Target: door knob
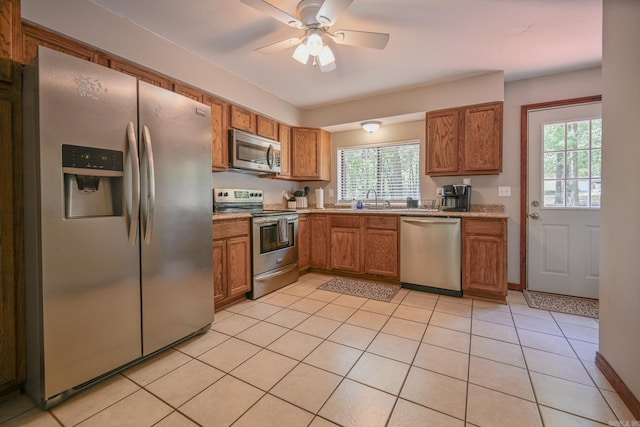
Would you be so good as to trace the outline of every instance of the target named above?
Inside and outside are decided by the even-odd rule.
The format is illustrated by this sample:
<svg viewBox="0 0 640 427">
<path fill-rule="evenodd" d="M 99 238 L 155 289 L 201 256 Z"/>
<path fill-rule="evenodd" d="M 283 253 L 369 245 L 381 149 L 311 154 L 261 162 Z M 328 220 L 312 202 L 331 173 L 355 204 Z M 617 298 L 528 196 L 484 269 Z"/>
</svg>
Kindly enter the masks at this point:
<svg viewBox="0 0 640 427">
<path fill-rule="evenodd" d="M 540 215 L 539 213 L 535 212 L 536 213 L 532 213 L 528 215 L 531 219 L 539 219 Z"/>
</svg>

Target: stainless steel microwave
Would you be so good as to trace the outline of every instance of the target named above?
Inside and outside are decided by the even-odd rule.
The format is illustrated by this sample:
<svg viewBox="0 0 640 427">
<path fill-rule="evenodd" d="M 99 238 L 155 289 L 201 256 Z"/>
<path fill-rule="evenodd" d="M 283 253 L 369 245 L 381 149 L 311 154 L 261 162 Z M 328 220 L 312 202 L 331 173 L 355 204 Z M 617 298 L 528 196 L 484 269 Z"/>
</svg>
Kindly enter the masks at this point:
<svg viewBox="0 0 640 427">
<path fill-rule="evenodd" d="M 281 150 L 281 146 L 279 142 L 238 130 L 234 129 L 229 130 L 229 163 L 230 169 L 242 172 L 255 173 L 279 173 L 281 170 L 280 162 Z"/>
</svg>

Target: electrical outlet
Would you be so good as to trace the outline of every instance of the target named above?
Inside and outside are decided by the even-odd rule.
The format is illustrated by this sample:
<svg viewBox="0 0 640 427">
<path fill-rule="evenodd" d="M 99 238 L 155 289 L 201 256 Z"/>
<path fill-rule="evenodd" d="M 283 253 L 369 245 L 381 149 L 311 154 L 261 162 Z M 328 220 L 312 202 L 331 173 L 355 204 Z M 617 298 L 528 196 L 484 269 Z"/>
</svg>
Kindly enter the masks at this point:
<svg viewBox="0 0 640 427">
<path fill-rule="evenodd" d="M 498 196 L 501 197 L 507 197 L 511 196 L 511 187 L 509 186 L 499 186 L 498 189 Z"/>
<path fill-rule="evenodd" d="M 334 190 L 333 188 L 329 188 L 328 191 L 328 197 L 333 198 L 334 196 Z"/>
</svg>

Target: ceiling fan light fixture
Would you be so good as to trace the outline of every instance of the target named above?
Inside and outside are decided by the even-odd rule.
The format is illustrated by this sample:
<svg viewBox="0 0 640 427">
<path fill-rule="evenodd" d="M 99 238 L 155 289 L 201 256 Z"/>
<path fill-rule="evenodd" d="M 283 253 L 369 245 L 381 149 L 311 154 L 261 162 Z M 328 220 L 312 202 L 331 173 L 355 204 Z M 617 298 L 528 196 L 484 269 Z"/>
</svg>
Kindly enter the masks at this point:
<svg viewBox="0 0 640 427">
<path fill-rule="evenodd" d="M 318 56 L 318 59 L 321 66 L 326 66 L 335 62 L 335 57 L 332 51 L 328 45 L 324 45 Z"/>
<path fill-rule="evenodd" d="M 297 61 L 304 65 L 306 65 L 309 59 L 309 52 L 306 45 L 304 43 L 300 43 L 294 51 L 292 57 Z"/>
<path fill-rule="evenodd" d="M 317 56 L 321 53 L 323 46 L 323 42 L 321 36 L 317 30 L 310 30 L 307 37 L 306 46 L 308 53 L 312 56 Z"/>
<path fill-rule="evenodd" d="M 361 123 L 361 126 L 363 130 L 369 133 L 373 133 L 379 129 L 381 125 L 381 121 L 366 121 Z"/>
</svg>

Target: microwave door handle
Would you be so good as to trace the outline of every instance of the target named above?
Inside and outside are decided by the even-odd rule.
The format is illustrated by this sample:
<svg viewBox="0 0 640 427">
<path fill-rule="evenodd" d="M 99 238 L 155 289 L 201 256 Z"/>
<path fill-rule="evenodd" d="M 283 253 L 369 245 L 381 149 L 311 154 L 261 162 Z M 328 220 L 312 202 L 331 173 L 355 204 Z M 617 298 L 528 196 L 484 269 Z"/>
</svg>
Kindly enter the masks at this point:
<svg viewBox="0 0 640 427">
<path fill-rule="evenodd" d="M 267 158 L 267 164 L 269 168 L 269 169 L 273 169 L 273 165 L 275 160 L 275 155 L 272 144 L 270 144 L 266 154 Z"/>
<path fill-rule="evenodd" d="M 145 145 L 145 154 L 147 162 L 147 187 L 146 191 L 147 205 L 146 226 L 144 232 L 144 240 L 147 245 L 151 242 L 153 227 L 155 200 L 155 181 L 154 160 L 150 132 L 146 124 L 143 128 L 143 141 Z"/>
<path fill-rule="evenodd" d="M 131 208 L 129 230 L 129 240 L 132 245 L 136 245 L 136 241 L 138 228 L 140 201 L 140 169 L 136 135 L 133 122 L 129 122 L 127 126 L 127 138 L 129 154 L 131 157 L 132 181 Z"/>
</svg>

